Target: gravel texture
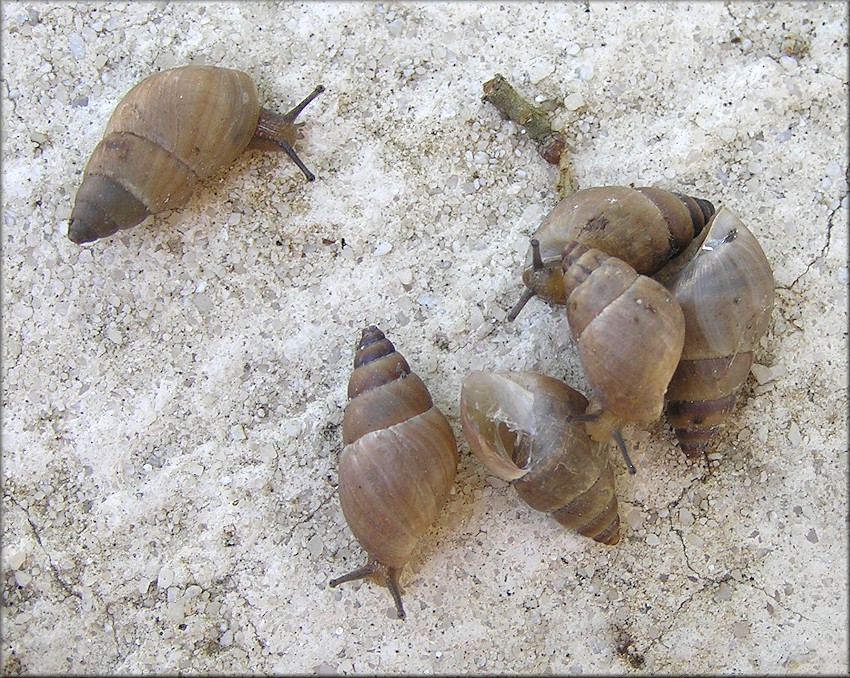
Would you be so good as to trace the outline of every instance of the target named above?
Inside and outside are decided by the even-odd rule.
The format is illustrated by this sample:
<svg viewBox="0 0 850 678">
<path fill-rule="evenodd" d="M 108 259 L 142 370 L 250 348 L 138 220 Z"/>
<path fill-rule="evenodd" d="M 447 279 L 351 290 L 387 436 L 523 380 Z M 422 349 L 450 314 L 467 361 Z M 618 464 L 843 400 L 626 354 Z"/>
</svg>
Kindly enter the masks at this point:
<svg viewBox="0 0 850 678">
<path fill-rule="evenodd" d="M 847 673 L 847 324 L 848 146 L 846 3 L 92 3 L 2 3 L 3 280 L 2 390 L 3 418 L 3 673 L 300 673 Z M 737 407 L 705 461 L 688 463 L 665 422 L 624 429 L 638 475 L 617 471 L 623 541 L 609 548 L 566 531 L 483 470 L 462 438 L 458 411 L 461 382 L 471 369 L 537 370 L 587 389 L 563 312 L 533 299 L 514 324 L 504 318 L 522 290 L 519 276 L 530 235 L 555 203 L 555 174 L 518 127 L 481 100 L 482 84 L 498 73 L 552 112 L 552 123 L 564 131 L 579 186 L 652 185 L 708 198 L 737 212 L 759 239 L 773 267 L 778 292 L 775 313 Z M 67 222 L 85 164 L 118 100 L 138 81 L 152 72 L 192 62 L 243 69 L 256 81 L 263 104 L 282 113 L 320 83 L 328 89 L 305 112 L 298 152 L 318 178 L 309 184 L 284 155 L 250 152 L 201 186 L 184 208 L 150 218 L 139 227 L 82 247 L 67 240 Z M 328 588 L 328 581 L 365 561 L 338 507 L 336 473 L 353 347 L 364 324 L 382 328 L 425 382 L 458 435 L 461 464 L 448 502 L 400 577 L 408 620 L 398 621 L 388 591 L 370 582 Z"/>
</svg>

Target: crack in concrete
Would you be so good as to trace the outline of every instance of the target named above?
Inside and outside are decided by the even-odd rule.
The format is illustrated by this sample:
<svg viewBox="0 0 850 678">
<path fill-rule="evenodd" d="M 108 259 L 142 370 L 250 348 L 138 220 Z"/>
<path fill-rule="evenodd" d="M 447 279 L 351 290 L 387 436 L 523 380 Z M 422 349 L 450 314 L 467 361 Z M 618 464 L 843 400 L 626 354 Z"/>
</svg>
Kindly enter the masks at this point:
<svg viewBox="0 0 850 678">
<path fill-rule="evenodd" d="M 121 645 L 118 637 L 118 633 L 114 616 L 108 605 L 105 608 L 105 615 L 109 618 L 113 639 L 115 643 L 116 659 L 117 662 L 121 662 L 125 657 L 121 652 Z"/>
<path fill-rule="evenodd" d="M 777 600 L 774 596 L 768 593 L 765 589 L 751 581 L 742 581 L 742 583 L 754 589 L 773 601 L 776 605 L 789 613 L 797 616 L 801 619 L 825 628 L 830 628 L 828 624 L 818 620 L 809 617 L 786 605 Z"/>
<path fill-rule="evenodd" d="M 66 596 L 62 601 L 63 603 L 70 598 L 76 598 L 81 607 L 84 603 L 83 594 L 75 590 L 60 574 L 47 547 L 46 547 L 36 524 L 26 508 L 10 493 L 6 491 L 5 496 L 22 512 L 36 541 L 46 558 L 53 577 L 61 589 L 65 592 Z M 114 617 L 102 599 L 91 589 L 91 596 L 103 609 L 110 622 L 113 638 L 116 644 L 115 651 L 119 661 L 122 659 Z M 74 532 L 79 535 L 86 531 Z"/>
<path fill-rule="evenodd" d="M 330 492 L 319 504 L 316 508 L 303 518 L 295 523 L 283 539 L 284 543 L 288 545 L 295 532 L 300 526 L 309 521 L 323 508 L 327 505 L 330 500 L 334 497 L 334 493 Z"/>
<path fill-rule="evenodd" d="M 48 564 L 54 578 L 60 587 L 67 595 L 67 597 L 75 597 L 82 603 L 83 597 L 81 593 L 75 591 L 61 576 L 47 548 L 45 547 L 38 529 L 35 523 L 29 513 L 13 495 L 6 494 L 9 499 L 24 515 L 32 533 L 37 543 L 47 559 Z"/>
<path fill-rule="evenodd" d="M 821 247 L 818 255 L 810 262 L 806 266 L 805 270 L 787 286 L 777 286 L 776 290 L 793 291 L 793 289 L 802 279 L 808 275 L 812 267 L 820 260 L 824 260 L 828 255 L 831 245 L 834 222 L 836 216 L 842 209 L 841 203 L 837 208 L 833 210 L 829 216 L 827 223 L 826 243 Z M 841 198 L 840 203 L 844 202 L 848 195 L 845 193 Z"/>
</svg>

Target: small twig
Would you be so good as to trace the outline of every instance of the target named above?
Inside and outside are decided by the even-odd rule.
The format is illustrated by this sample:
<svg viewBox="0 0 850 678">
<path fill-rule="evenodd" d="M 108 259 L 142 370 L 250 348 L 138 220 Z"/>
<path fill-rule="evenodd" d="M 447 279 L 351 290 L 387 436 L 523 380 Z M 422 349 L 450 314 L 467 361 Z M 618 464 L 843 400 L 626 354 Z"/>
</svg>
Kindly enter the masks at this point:
<svg viewBox="0 0 850 678">
<path fill-rule="evenodd" d="M 494 78 L 484 83 L 483 87 L 484 93 L 482 99 L 496 107 L 502 115 L 524 127 L 532 140 L 537 143 L 539 152 L 546 161 L 559 167 L 559 174 L 556 189 L 561 198 L 575 191 L 575 185 L 565 149 L 566 143 L 562 133 L 552 129 L 547 115 L 542 109 L 532 104 L 520 95 L 501 74 L 496 74 Z"/>
</svg>

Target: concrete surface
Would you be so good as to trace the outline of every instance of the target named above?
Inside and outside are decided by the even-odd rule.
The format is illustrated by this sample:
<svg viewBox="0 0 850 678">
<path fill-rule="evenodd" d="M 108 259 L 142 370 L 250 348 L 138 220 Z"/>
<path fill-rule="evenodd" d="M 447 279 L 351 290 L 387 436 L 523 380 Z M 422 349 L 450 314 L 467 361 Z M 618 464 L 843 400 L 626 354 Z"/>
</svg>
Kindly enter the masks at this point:
<svg viewBox="0 0 850 678">
<path fill-rule="evenodd" d="M 847 673 L 847 9 L 845 3 L 340 3 L 2 3 L 3 207 L 3 581 L 2 668 L 4 673 L 279 672 L 332 673 Z M 514 325 L 503 320 L 520 292 L 519 274 L 529 235 L 553 204 L 555 175 L 518 128 L 480 100 L 482 83 L 499 71 L 529 97 L 554 101 L 553 122 L 565 130 L 579 186 L 635 183 L 685 191 L 733 208 L 757 235 L 774 268 L 778 297 L 773 322 L 756 356 L 759 364 L 709 461 L 687 463 L 665 423 L 624 431 L 639 472 L 618 477 L 624 540 L 610 549 L 570 533 L 522 504 L 511 487 L 485 474 L 460 436 L 457 399 L 469 369 L 535 369 L 585 387 L 562 313 L 533 300 Z M 321 82 L 328 89 L 306 112 L 299 152 L 319 178 L 310 185 L 284 156 L 248 153 L 196 193 L 187 207 L 85 248 L 67 240 L 67 221 L 84 166 L 119 98 L 144 75 L 190 61 L 240 68 L 256 79 L 263 102 L 282 112 Z M 400 579 L 409 619 L 397 621 L 388 592 L 369 582 L 328 589 L 328 580 L 364 561 L 339 509 L 335 484 L 342 412 L 355 339 L 366 323 L 378 323 L 422 376 L 460 438 L 460 469 L 450 500 Z"/>
</svg>

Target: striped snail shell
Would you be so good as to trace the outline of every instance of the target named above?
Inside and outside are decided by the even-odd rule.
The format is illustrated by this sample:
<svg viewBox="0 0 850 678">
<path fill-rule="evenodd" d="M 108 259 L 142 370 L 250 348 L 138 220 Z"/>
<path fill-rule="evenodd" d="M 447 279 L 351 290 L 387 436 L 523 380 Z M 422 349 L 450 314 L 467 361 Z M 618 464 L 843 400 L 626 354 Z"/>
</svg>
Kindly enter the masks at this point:
<svg viewBox="0 0 850 678">
<path fill-rule="evenodd" d="M 137 225 L 149 215 L 181 207 L 187 202 L 197 183 L 227 167 L 248 147 L 285 151 L 311 181 L 314 177 L 297 156 L 293 148 L 298 128 L 294 118 L 325 88 L 320 86 L 288 113 L 282 116 L 260 107 L 256 85 L 246 73 L 230 69 L 202 66 L 185 66 L 153 74 L 133 87 L 117 105 L 108 123 L 103 137 L 88 161 L 70 219 L 69 238 L 80 245 Z"/>
<path fill-rule="evenodd" d="M 491 372 L 473 371 L 464 379 L 460 406 L 463 431 L 473 453 L 490 472 L 513 485 L 520 497 L 535 510 L 549 513 L 561 524 L 601 543 L 612 545 L 619 541 L 619 521 L 617 497 L 614 493 L 614 477 L 606 445 L 591 440 L 580 423 L 572 418 L 585 412 L 589 402 L 582 395 L 558 379 L 531 372 Z"/>
<path fill-rule="evenodd" d="M 562 254 L 563 286 L 571 335 L 577 346 L 580 360 L 595 401 L 602 410 L 617 418 L 632 421 L 652 421 L 661 416 L 668 384 L 679 362 L 685 335 L 685 319 L 673 295 L 658 282 L 637 272 L 624 261 L 572 241 L 565 246 Z"/>
<path fill-rule="evenodd" d="M 668 387 L 666 413 L 682 449 L 688 457 L 697 458 L 703 454 L 710 439 L 735 406 L 736 394 L 747 377 L 753 362 L 753 352 L 769 325 L 774 303 L 775 285 L 770 265 L 757 240 L 736 215 L 726 208 L 721 208 L 711 221 L 704 236 L 683 255 L 680 270 L 664 281 L 682 309 L 685 320 L 685 336 L 681 359 Z"/>
<path fill-rule="evenodd" d="M 447 419 L 433 403 L 429 392 L 419 377 L 411 372 L 407 361 L 376 326 L 364 328 L 356 350 L 353 371 L 348 386 L 349 401 L 343 417 L 343 448 L 339 464 L 339 499 L 347 522 L 354 536 L 368 554 L 368 564 L 330 582 L 330 586 L 375 575 L 390 589 L 400 618 L 405 617 L 398 585 L 398 576 L 419 541 L 432 524 L 446 500 L 456 474 L 458 459 L 455 437 Z"/>
<path fill-rule="evenodd" d="M 652 275 L 685 248 L 702 229 L 715 210 L 710 202 L 657 188 L 635 188 L 610 186 L 580 190 L 561 200 L 547 216 L 533 235 L 525 269 L 522 277 L 527 290 L 507 318 L 513 321 L 531 297 L 538 296 L 552 304 L 566 304 L 562 281 L 561 258 L 562 250 L 568 242 L 575 241 L 621 259 L 642 275 Z"/>
</svg>

